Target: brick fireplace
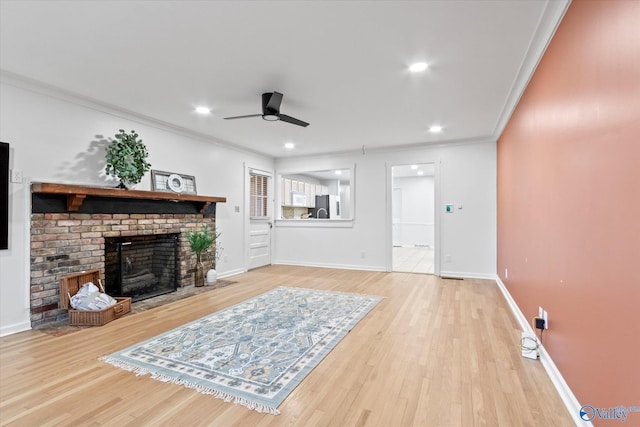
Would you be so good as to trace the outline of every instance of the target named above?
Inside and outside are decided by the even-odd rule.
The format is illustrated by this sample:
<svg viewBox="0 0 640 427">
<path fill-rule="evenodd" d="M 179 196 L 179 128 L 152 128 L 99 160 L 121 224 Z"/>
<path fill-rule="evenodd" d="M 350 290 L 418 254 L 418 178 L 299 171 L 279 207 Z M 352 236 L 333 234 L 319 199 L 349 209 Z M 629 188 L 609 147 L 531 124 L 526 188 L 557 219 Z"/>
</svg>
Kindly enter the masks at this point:
<svg viewBox="0 0 640 427">
<path fill-rule="evenodd" d="M 176 195 L 171 200 L 166 193 L 159 196 L 156 192 L 108 189 L 109 191 L 126 192 L 125 203 L 114 203 L 114 197 L 110 196 L 105 200 L 94 200 L 82 207 L 83 202 L 78 205 L 77 189 L 86 187 L 72 188 L 76 193 L 63 192 L 52 198 L 52 192 L 39 193 L 40 188 L 35 183 L 32 187 L 32 209 L 30 233 L 30 303 L 32 328 L 67 319 L 67 311 L 59 308 L 59 278 L 65 275 L 91 269 L 99 269 L 101 278 L 105 280 L 105 238 L 177 234 L 178 243 L 177 256 L 177 274 L 178 286 L 193 286 L 193 266 L 196 258 L 189 248 L 185 233 L 198 230 L 204 225 L 215 227 L 215 202 L 224 202 L 225 198 L 209 198 L 213 203 L 213 210 L 203 196 L 184 197 L 183 203 L 188 204 L 196 199 L 196 205 L 180 209 L 187 211 L 191 210 L 197 213 L 161 213 L 165 211 L 175 211 Z M 155 203 L 151 206 L 139 203 L 141 199 L 158 199 L 165 201 L 166 207 L 161 203 Z M 92 199 L 92 195 L 83 195 L 82 200 Z M 132 193 L 138 193 L 138 197 L 132 197 Z M 101 195 L 95 199 L 106 197 Z M 114 193 L 118 196 L 123 193 Z M 128 210 L 133 212 L 122 213 Z"/>
</svg>

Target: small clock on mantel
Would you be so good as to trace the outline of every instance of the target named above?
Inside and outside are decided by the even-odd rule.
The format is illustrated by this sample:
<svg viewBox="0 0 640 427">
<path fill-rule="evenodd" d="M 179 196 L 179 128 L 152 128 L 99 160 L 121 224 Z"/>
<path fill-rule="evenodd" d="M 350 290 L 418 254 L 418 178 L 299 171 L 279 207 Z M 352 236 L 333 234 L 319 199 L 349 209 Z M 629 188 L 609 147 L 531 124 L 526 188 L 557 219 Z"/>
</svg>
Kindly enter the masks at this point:
<svg viewBox="0 0 640 427">
<path fill-rule="evenodd" d="M 152 191 L 158 191 L 171 192 L 183 194 L 197 194 L 196 189 L 196 182 L 194 176 L 164 171 L 153 170 L 151 171 Z"/>
</svg>

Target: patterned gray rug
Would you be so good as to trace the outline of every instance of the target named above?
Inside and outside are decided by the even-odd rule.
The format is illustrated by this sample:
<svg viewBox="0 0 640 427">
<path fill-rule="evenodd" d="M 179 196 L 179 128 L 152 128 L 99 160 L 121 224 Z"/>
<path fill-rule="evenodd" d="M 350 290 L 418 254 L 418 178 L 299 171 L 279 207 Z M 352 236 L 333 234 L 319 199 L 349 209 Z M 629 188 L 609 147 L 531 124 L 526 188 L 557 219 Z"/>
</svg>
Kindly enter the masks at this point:
<svg viewBox="0 0 640 427">
<path fill-rule="evenodd" d="M 106 362 L 139 375 L 150 374 L 152 378 L 165 382 L 175 383 L 257 411 L 278 414 L 278 406 L 304 378 L 382 298 L 373 296 L 288 287 L 280 287 L 135 345 L 102 358 Z"/>
</svg>

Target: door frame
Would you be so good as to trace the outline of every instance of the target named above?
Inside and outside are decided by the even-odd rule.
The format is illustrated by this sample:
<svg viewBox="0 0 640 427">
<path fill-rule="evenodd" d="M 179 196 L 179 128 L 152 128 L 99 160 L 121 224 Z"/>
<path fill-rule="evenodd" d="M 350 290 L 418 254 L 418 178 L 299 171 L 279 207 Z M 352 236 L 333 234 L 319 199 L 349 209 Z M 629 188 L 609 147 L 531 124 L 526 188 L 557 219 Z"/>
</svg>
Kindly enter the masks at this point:
<svg viewBox="0 0 640 427">
<path fill-rule="evenodd" d="M 434 275 L 439 276 L 441 269 L 441 241 L 441 232 L 440 228 L 441 220 L 440 199 L 440 185 L 441 159 L 435 159 L 410 162 L 402 161 L 390 163 L 385 161 L 386 173 L 386 217 L 385 238 L 386 246 L 385 250 L 386 256 L 386 272 L 393 272 L 393 173 L 393 167 L 414 164 L 434 164 L 434 246 Z"/>
<path fill-rule="evenodd" d="M 273 234 L 274 212 L 274 170 L 270 171 L 243 163 L 244 171 L 244 219 L 243 223 L 244 245 L 244 272 L 249 271 L 251 251 L 250 243 L 251 235 L 251 228 L 250 195 L 251 173 L 256 172 L 261 175 L 269 177 L 267 206 L 268 206 L 269 217 L 263 221 L 271 222 L 269 237 L 269 259 L 271 264 L 273 257 L 273 245 L 274 241 Z"/>
</svg>

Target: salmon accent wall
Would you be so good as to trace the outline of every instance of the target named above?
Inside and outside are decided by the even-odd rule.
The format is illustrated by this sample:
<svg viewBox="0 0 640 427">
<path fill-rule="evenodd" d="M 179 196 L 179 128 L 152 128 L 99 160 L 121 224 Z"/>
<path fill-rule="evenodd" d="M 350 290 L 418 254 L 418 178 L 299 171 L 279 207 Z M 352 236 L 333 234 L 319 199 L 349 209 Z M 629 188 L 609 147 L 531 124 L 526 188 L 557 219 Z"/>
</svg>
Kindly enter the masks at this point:
<svg viewBox="0 0 640 427">
<path fill-rule="evenodd" d="M 498 141 L 498 274 L 526 317 L 536 317 L 540 305 L 549 313 L 549 329 L 543 334 L 543 344 L 581 405 L 597 407 L 640 406 L 640 0 L 573 0 L 508 124 Z M 630 413 L 626 425 L 640 425 L 640 413 Z M 609 425 L 608 421 L 594 419 L 594 425 Z"/>
</svg>

